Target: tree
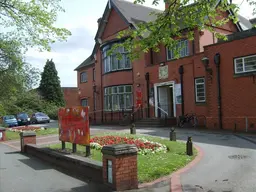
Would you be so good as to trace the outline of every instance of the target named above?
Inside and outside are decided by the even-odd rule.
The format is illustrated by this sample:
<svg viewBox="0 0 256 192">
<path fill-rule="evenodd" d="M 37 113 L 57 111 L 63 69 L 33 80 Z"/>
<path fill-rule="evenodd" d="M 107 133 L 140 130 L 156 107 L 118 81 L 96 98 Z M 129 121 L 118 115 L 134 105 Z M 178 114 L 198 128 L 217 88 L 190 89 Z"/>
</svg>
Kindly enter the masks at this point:
<svg viewBox="0 0 256 192">
<path fill-rule="evenodd" d="M 147 23 L 141 22 L 136 24 L 136 29 L 130 28 L 119 33 L 118 38 L 127 38 L 124 42 L 119 44 L 115 44 L 109 52 L 109 54 L 113 53 L 118 47 L 125 47 L 130 52 L 129 57 L 133 60 L 139 57 L 141 52 L 147 52 L 151 49 L 157 53 L 159 50 L 159 45 L 162 44 L 168 48 L 173 49 L 177 59 L 179 56 L 179 51 L 177 47 L 177 38 L 186 38 L 190 40 L 194 39 L 195 29 L 199 30 L 208 30 L 214 34 L 217 38 L 226 40 L 226 36 L 219 33 L 213 27 L 219 27 L 231 20 L 235 23 L 238 21 L 237 15 L 239 10 L 239 5 L 235 4 L 228 0 L 194 0 L 191 5 L 191 0 L 165 0 L 166 4 L 168 5 L 163 12 L 155 11 L 151 14 L 155 15 L 156 19 Z M 221 12 L 229 11 L 231 10 L 233 14 L 229 14 L 228 18 L 219 16 Z M 247 0 L 252 7 L 254 7 L 254 14 L 256 11 L 256 0 Z M 134 0 L 134 3 L 144 4 L 146 0 Z M 148 0 L 152 2 L 153 5 L 158 5 L 160 0 Z M 121 58 L 121 56 L 118 52 L 118 57 Z M 216 9 L 217 2 L 220 2 L 217 7 Z"/>
<path fill-rule="evenodd" d="M 28 63 L 24 62 L 22 51 L 21 51 L 19 42 L 12 40 L 7 38 L 9 37 L 4 37 L 0 35 L 0 45 L 2 45 L 0 52 L 0 100 L 11 98 L 10 97 L 33 88 L 37 84 L 39 76 L 39 71 L 35 68 L 34 68 Z"/>
<path fill-rule="evenodd" d="M 61 88 L 57 70 L 56 70 L 54 62 L 51 60 L 47 60 L 43 73 L 41 75 L 41 80 L 40 84 L 39 89 L 40 94 L 43 96 L 44 100 L 45 100 L 59 106 L 63 106 L 65 102 L 64 103 L 64 98 L 63 93 Z"/>
<path fill-rule="evenodd" d="M 71 33 L 67 29 L 55 27 L 54 24 L 56 21 L 58 12 L 63 12 L 64 10 L 59 4 L 61 0 L 0 0 L 0 22 L 1 28 L 6 30 L 1 30 L 1 34 L 7 36 L 11 39 L 17 40 L 23 48 L 27 49 L 27 48 L 36 46 L 41 50 L 50 50 L 50 44 L 54 43 L 56 40 L 61 41 L 65 40 Z M 0 43 L 0 49 L 2 46 Z"/>
</svg>

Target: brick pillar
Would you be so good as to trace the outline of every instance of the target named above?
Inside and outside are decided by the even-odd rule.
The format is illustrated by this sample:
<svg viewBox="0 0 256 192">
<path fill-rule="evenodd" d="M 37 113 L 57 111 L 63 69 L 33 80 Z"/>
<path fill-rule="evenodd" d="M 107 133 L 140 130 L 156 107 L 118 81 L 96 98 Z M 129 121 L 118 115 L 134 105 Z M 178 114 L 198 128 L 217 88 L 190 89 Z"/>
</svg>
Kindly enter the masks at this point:
<svg viewBox="0 0 256 192">
<path fill-rule="evenodd" d="M 7 140 L 6 139 L 6 131 L 5 133 L 6 129 L 4 128 L 0 128 L 0 142 L 3 141 Z"/>
<path fill-rule="evenodd" d="M 138 149 L 137 149 L 136 145 L 121 144 L 122 145 L 113 145 L 105 146 L 102 148 L 103 160 L 103 182 L 114 190 L 119 191 L 125 190 L 136 189 L 138 188 L 138 184 L 137 161 L 137 153 Z"/>
<path fill-rule="evenodd" d="M 21 152 L 26 152 L 25 146 L 28 144 L 36 144 L 36 133 L 32 131 L 27 131 L 29 132 L 21 132 L 20 134 L 21 148 Z"/>
</svg>

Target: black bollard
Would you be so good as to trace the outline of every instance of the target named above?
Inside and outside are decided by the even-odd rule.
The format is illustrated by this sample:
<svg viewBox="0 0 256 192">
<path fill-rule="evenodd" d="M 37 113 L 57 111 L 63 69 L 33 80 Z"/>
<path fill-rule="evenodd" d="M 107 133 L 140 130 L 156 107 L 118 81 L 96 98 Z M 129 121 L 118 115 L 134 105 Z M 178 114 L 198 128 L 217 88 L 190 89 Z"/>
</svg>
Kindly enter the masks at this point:
<svg viewBox="0 0 256 192">
<path fill-rule="evenodd" d="M 72 145 L 72 152 L 75 153 L 77 152 L 77 146 L 74 142 Z"/>
<path fill-rule="evenodd" d="M 237 131 L 237 124 L 235 122 L 234 127 L 234 133 L 238 132 Z"/>
<path fill-rule="evenodd" d="M 176 141 L 176 135 L 175 128 L 171 128 L 170 135 L 170 141 Z"/>
<path fill-rule="evenodd" d="M 91 154 L 90 149 L 90 145 L 86 145 L 86 157 L 90 157 Z"/>
<path fill-rule="evenodd" d="M 188 137 L 188 139 L 186 145 L 186 152 L 188 156 L 193 156 L 193 148 L 192 137 Z"/>
<path fill-rule="evenodd" d="M 65 150 L 65 142 L 64 141 L 60 142 L 62 143 L 62 150 Z"/>
<path fill-rule="evenodd" d="M 136 128 L 134 123 L 133 123 L 130 128 L 130 134 L 136 134 Z"/>
</svg>

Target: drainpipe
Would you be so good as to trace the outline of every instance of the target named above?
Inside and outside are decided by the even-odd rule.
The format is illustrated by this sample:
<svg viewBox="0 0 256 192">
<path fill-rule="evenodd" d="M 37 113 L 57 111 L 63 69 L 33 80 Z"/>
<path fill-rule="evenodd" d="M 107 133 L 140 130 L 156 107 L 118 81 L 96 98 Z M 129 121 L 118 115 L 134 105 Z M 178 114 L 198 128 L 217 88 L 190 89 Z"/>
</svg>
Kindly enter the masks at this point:
<svg viewBox="0 0 256 192">
<path fill-rule="evenodd" d="M 220 129 L 223 129 L 222 124 L 222 111 L 221 96 L 221 89 L 220 74 L 220 55 L 218 52 L 216 55 L 215 53 L 214 60 L 215 65 L 216 63 L 217 79 L 217 92 L 218 96 L 217 94 L 218 102 L 218 122 Z"/>
<path fill-rule="evenodd" d="M 183 80 L 184 68 L 182 64 L 179 68 L 180 79 L 181 87 L 181 96 L 182 104 L 181 102 L 182 106 L 182 116 L 184 116 L 184 93 L 183 84 Z"/>
<path fill-rule="evenodd" d="M 147 94 L 147 116 L 149 119 L 150 115 L 150 106 L 149 101 L 150 93 L 150 89 L 149 85 L 150 87 L 149 80 L 149 73 L 148 71 L 145 75 L 146 84 Z"/>
</svg>

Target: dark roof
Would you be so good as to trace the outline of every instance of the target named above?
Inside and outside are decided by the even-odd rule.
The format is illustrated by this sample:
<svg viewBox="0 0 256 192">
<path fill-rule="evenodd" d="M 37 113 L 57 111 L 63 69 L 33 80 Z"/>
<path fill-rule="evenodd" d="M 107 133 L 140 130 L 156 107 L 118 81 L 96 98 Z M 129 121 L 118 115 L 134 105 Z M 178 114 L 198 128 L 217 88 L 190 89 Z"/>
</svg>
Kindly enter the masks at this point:
<svg viewBox="0 0 256 192">
<path fill-rule="evenodd" d="M 126 19 L 130 24 L 132 24 L 136 25 L 137 22 L 148 22 L 153 21 L 158 17 L 154 14 L 150 14 L 153 13 L 159 13 L 163 12 L 162 10 L 154 9 L 155 8 L 146 7 L 140 4 L 134 4 L 134 3 L 122 0 L 112 0 L 113 6 L 115 6 L 121 13 Z"/>
<path fill-rule="evenodd" d="M 95 63 L 95 60 L 93 55 L 90 55 L 87 59 L 82 62 L 75 70 L 76 71 L 84 67 L 90 66 L 91 65 Z"/>
<path fill-rule="evenodd" d="M 256 36 L 256 28 L 252 28 L 247 30 L 239 32 L 238 32 L 228 35 L 227 36 L 227 40 L 219 40 L 218 43 L 220 43 L 232 41 L 246 38 L 254 36 Z"/>
<path fill-rule="evenodd" d="M 250 19 L 251 24 L 255 25 L 256 23 L 256 18 L 251 18 L 253 19 Z"/>
</svg>

